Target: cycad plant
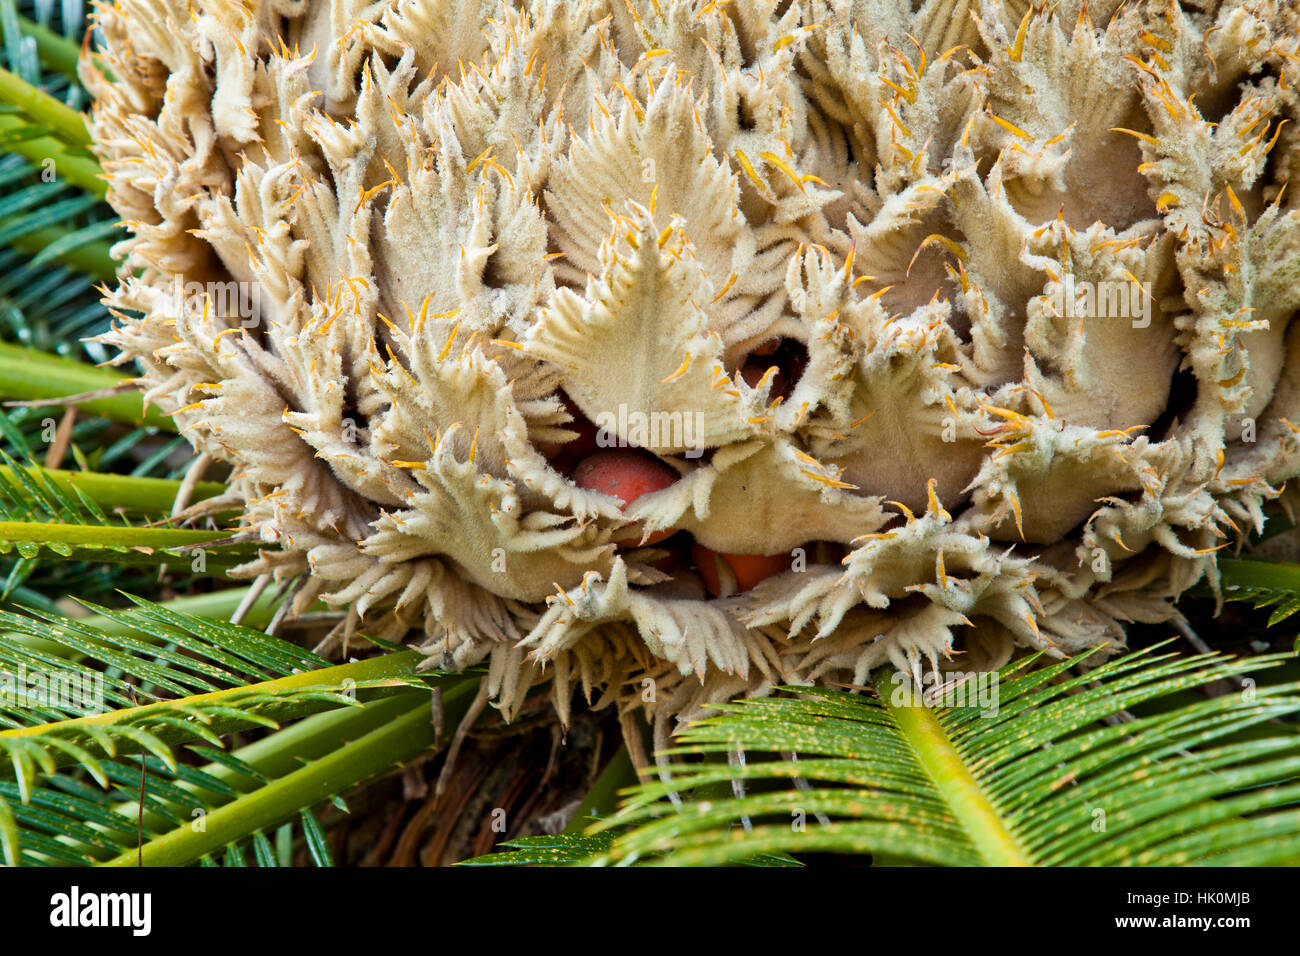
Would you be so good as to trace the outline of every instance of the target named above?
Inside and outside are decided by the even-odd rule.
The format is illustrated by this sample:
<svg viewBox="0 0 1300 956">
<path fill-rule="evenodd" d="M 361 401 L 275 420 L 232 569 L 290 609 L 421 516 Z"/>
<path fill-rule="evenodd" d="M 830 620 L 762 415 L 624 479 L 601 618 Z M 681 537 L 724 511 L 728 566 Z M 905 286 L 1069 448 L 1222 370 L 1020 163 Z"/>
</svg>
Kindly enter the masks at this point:
<svg viewBox="0 0 1300 956">
<path fill-rule="evenodd" d="M 886 865 L 1263 865 L 1300 860 L 1300 671 L 1285 623 L 1300 607 L 1286 480 L 1298 469 L 1289 319 L 1300 300 L 1292 174 L 1299 40 L 1294 10 L 1272 2 L 991 4 L 921 5 L 902 2 L 221 4 L 120 1 L 85 44 L 86 4 L 0 0 L 0 259 L 0 825 L 4 861 L 45 866 L 370 864 L 797 865 L 835 855 Z M 1134 312 L 1098 325 L 1086 312 L 1114 284 Z M 678 433 L 638 424 L 662 413 Z"/>
</svg>

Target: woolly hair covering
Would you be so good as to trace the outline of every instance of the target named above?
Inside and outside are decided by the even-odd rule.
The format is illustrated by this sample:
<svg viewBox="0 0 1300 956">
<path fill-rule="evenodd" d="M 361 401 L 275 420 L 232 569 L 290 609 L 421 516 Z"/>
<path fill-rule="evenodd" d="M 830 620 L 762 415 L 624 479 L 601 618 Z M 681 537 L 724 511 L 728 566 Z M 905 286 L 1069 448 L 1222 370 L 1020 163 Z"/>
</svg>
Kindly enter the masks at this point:
<svg viewBox="0 0 1300 956">
<path fill-rule="evenodd" d="M 823 679 L 864 681 L 873 667 L 995 667 L 1020 646 L 1061 654 L 1123 640 L 1125 622 L 1167 619 L 1175 596 L 1215 572 L 1215 552 L 1263 524 L 1263 508 L 1300 469 L 1300 198 L 1285 186 L 1300 172 L 1300 13 L 1287 1 L 1062 0 L 1043 10 L 1021 0 L 606 0 L 504 3 L 467 0 L 122 0 L 101 9 L 102 61 L 81 63 L 111 203 L 127 224 L 109 342 L 198 450 L 233 467 L 227 497 L 266 548 L 242 573 L 300 579 L 298 607 L 318 597 L 350 611 L 340 632 L 420 639 L 433 667 L 491 664 L 485 692 L 508 714 L 546 677 L 562 718 L 577 687 L 659 724 L 726 697 Z M 606 422 L 605 440 L 672 468 L 676 481 L 630 502 L 574 482 L 565 451 L 583 420 Z M 719 562 L 714 596 L 699 585 L 705 569 L 672 554 L 683 539 L 699 555 L 785 555 L 784 566 L 748 590 Z"/>
</svg>

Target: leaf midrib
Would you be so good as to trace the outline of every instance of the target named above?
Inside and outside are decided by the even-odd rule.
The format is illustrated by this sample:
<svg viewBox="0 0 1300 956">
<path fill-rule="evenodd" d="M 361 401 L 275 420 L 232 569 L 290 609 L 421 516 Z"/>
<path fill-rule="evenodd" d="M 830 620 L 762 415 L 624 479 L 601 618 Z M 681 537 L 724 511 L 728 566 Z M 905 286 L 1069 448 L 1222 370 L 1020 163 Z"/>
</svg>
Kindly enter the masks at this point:
<svg viewBox="0 0 1300 956">
<path fill-rule="evenodd" d="M 988 864 L 994 866 L 1034 866 L 1032 860 L 969 768 L 932 709 L 924 705 L 897 705 L 892 700 L 894 670 L 882 667 L 875 680 L 876 690 L 887 712 L 894 718 L 903 737 L 934 784 L 940 796 L 966 832 L 975 848 Z"/>
</svg>

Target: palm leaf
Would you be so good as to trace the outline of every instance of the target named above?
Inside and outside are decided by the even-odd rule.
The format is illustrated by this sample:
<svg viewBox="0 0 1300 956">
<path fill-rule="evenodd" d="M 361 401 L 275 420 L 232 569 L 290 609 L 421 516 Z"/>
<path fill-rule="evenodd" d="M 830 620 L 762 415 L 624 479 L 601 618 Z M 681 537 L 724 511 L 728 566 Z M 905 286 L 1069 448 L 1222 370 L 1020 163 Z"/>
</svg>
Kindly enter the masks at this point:
<svg viewBox="0 0 1300 956">
<path fill-rule="evenodd" d="M 97 281 L 111 280 L 115 270 L 106 238 L 118 232 L 117 219 L 99 199 L 105 191 L 94 158 L 86 149 L 88 137 L 80 113 L 89 99 L 75 78 L 88 5 L 80 0 L 63 0 L 57 19 L 51 2 L 0 0 L 0 30 L 3 34 L 3 60 L 9 71 L 0 75 L 4 106 L 0 116 L 0 139 L 14 154 L 0 161 L 0 232 L 5 242 L 37 258 L 27 264 L 16 263 L 5 271 L 26 274 L 0 294 L 0 308 L 12 292 L 24 303 L 5 317 L 22 326 L 19 339 L 48 339 L 61 350 L 80 349 L 67 329 L 51 328 L 50 317 L 39 295 L 26 295 L 25 286 L 59 280 L 59 298 L 76 301 L 83 318 L 98 328 L 85 328 L 83 336 L 101 331 L 108 317 L 86 281 L 63 269 L 39 269 L 53 258 Z M 16 225 L 11 201 L 28 189 L 45 190 L 40 210 Z M 39 22 L 20 16 L 23 12 L 33 14 Z M 59 205 L 64 200 L 90 205 Z"/>
<path fill-rule="evenodd" d="M 31 399 L 56 399 L 67 396 L 110 392 L 120 385 L 125 376 L 107 369 L 94 368 L 84 363 L 7 344 L 0 344 L 0 393 Z M 146 409 L 140 391 L 129 390 L 90 399 L 79 403 L 81 409 L 127 423 L 144 423 L 163 430 L 175 431 L 175 423 L 155 408 Z"/>
<path fill-rule="evenodd" d="M 418 690 L 322 713 L 296 723 L 232 752 L 199 743 L 183 748 L 211 761 L 195 768 L 178 759 L 173 766 L 152 754 L 137 760 L 104 760 L 105 786 L 83 779 L 80 774 L 50 774 L 25 802 L 16 785 L 0 780 L 0 829 L 5 811 L 13 822 L 11 862 L 27 865 L 152 865 L 215 864 L 219 854 L 226 865 L 240 865 L 250 851 L 257 860 L 257 833 L 286 824 L 296 825 L 315 863 L 329 864 L 328 844 L 310 809 L 338 799 L 335 795 L 428 750 L 434 743 L 428 690 Z M 459 719 L 474 694 L 473 679 L 450 677 L 444 698 L 448 719 Z"/>
<path fill-rule="evenodd" d="M 591 826 L 586 836 L 616 830 L 608 848 L 585 862 L 721 865 L 773 854 L 821 852 L 868 854 L 891 861 L 946 865 L 1259 865 L 1300 860 L 1300 753 L 1293 727 L 1279 723 L 1300 713 L 1300 684 L 1251 687 L 1248 693 L 1207 698 L 1161 711 L 1168 698 L 1227 677 L 1277 667 L 1284 654 L 1238 662 L 1215 654 L 1184 658 L 1150 648 L 1076 675 L 1080 659 L 1033 667 L 1023 661 L 998 674 L 996 706 L 974 697 L 931 708 L 918 699 L 907 676 L 881 671 L 869 695 L 829 689 L 789 688 L 768 699 L 734 701 L 681 730 L 665 779 L 633 787 L 620 812 Z M 716 788 L 735 786 L 743 795 L 723 798 Z"/>
<path fill-rule="evenodd" d="M 220 854 L 231 864 L 248 856 L 266 862 L 266 847 L 255 834 L 291 821 L 315 862 L 329 862 L 328 845 L 310 807 L 425 750 L 435 742 L 428 687 L 448 684 L 443 702 L 452 720 L 467 709 L 477 677 L 416 677 L 417 652 L 399 652 L 334 666 L 294 645 L 249 628 L 187 614 L 134 597 L 135 608 L 124 612 L 100 608 L 93 622 L 37 612 L 0 615 L 0 674 L 41 673 L 45 688 L 93 675 L 98 684 L 98 706 L 87 711 L 84 701 L 42 698 L 32 701 L 12 692 L 0 695 L 0 797 L 0 841 L 11 864 L 192 863 Z M 222 748 L 233 731 L 269 727 L 272 734 L 232 754 Z M 203 756 L 210 762 L 195 768 L 181 751 Z"/>
<path fill-rule="evenodd" d="M 191 556 L 186 552 L 202 548 L 204 571 L 224 570 L 255 558 L 256 545 L 242 543 L 219 531 L 134 526 L 122 515 L 110 519 L 99 504 L 76 484 L 62 482 L 42 469 L 21 466 L 0 449 L 0 555 L 15 552 L 26 560 L 52 554 L 68 559 L 156 565 Z"/>
<path fill-rule="evenodd" d="M 550 836 L 523 837 L 503 842 L 500 846 L 509 851 L 478 857 L 460 864 L 467 866 L 549 866 L 577 864 L 589 858 L 609 851 L 613 840 L 613 833 L 597 833 L 589 836 L 573 834 L 561 834 Z"/>
<path fill-rule="evenodd" d="M 22 479 L 21 471 L 39 485 L 49 487 L 52 494 L 56 491 L 69 500 L 87 499 L 91 505 L 102 509 L 149 515 L 166 515 L 178 495 L 181 482 L 177 480 L 87 471 L 72 471 L 31 465 L 19 470 L 7 465 L 0 465 L 0 486 L 12 487 L 12 483 Z M 190 497 L 190 502 L 197 502 L 226 493 L 228 487 L 218 482 L 197 482 Z M 0 449 L 0 461 L 5 457 Z"/>
<path fill-rule="evenodd" d="M 258 787 L 226 803 L 214 803 L 205 814 L 204 827 L 198 831 L 182 818 L 174 826 L 161 828 L 137 850 L 129 850 L 104 862 L 111 866 L 155 865 L 160 866 L 185 865 L 224 847 L 244 841 L 257 829 L 266 829 L 425 752 L 438 743 L 427 691 L 415 691 L 355 708 L 356 714 L 323 714 L 281 732 L 286 739 L 267 738 L 279 752 L 292 758 L 293 766 L 260 782 Z M 443 720 L 452 724 L 463 717 L 477 691 L 477 678 L 458 675 L 443 678 Z M 309 849 L 322 850 L 323 838 L 318 832 L 307 831 Z M 357 718 L 342 731 L 323 722 L 342 717 Z M 190 798 L 188 791 L 180 796 L 181 806 Z M 306 724 L 306 734 L 291 733 Z"/>
<path fill-rule="evenodd" d="M 1221 578 L 1224 600 L 1250 603 L 1257 608 L 1274 608 L 1266 625 L 1271 627 L 1300 611 L 1300 565 L 1259 560 L 1220 558 L 1217 563 Z"/>
</svg>

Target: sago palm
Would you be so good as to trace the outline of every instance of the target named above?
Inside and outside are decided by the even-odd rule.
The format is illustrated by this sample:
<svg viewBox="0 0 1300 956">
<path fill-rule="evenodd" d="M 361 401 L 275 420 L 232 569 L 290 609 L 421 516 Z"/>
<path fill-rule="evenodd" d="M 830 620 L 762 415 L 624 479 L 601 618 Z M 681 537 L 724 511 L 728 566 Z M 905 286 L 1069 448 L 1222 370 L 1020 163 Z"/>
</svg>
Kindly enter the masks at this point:
<svg viewBox="0 0 1300 956">
<path fill-rule="evenodd" d="M 1266 0 L 1019 3 L 878 0 L 303 3 L 121 0 L 96 12 L 0 0 L 8 70 L 0 75 L 0 238 L 4 245 L 0 518 L 7 610 L 0 612 L 0 837 L 8 862 L 51 865 L 333 862 L 792 864 L 811 853 L 869 854 L 875 863 L 974 865 L 1264 864 L 1300 857 L 1300 678 L 1286 637 L 1249 617 L 1239 641 L 1216 621 L 1228 597 L 1276 607 L 1270 627 L 1300 608 L 1287 483 L 1300 472 L 1299 201 L 1287 188 L 1300 160 L 1300 23 L 1294 5 Z"/>
</svg>

